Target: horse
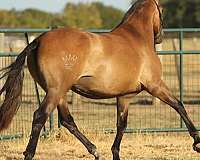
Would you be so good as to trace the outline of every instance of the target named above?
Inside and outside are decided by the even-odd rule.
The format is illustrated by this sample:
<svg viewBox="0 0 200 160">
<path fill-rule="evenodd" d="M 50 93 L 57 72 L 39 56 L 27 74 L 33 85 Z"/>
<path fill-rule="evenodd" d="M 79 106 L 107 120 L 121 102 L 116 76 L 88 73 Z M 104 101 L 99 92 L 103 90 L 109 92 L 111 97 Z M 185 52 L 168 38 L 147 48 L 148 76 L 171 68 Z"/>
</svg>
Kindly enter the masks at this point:
<svg viewBox="0 0 200 160">
<path fill-rule="evenodd" d="M 7 76 L 7 80 L 0 91 L 0 95 L 5 92 L 5 98 L 0 110 L 0 130 L 7 129 L 21 102 L 21 96 L 23 81 L 23 73 L 26 57 L 29 71 L 34 79 L 44 90 L 46 94 L 40 106 L 34 113 L 30 138 L 24 154 L 26 160 L 31 160 L 33 159 L 41 130 L 52 111 L 57 108 L 61 116 L 61 124 L 69 130 L 87 149 L 89 153 L 93 155 L 96 160 L 104 159 L 98 151 L 95 145 L 86 138 L 80 131 L 75 123 L 73 118 L 69 111 L 66 98 L 66 93 L 71 90 L 83 96 L 94 99 L 101 99 L 116 98 L 117 104 L 117 131 L 115 139 L 111 149 L 113 156 L 113 160 L 120 160 L 119 154 L 121 141 L 127 125 L 128 108 L 130 100 L 140 92 L 145 91 L 169 105 L 179 114 L 185 123 L 190 135 L 194 139 L 193 148 L 195 151 L 200 152 L 198 145 L 200 142 L 200 138 L 197 130 L 187 114 L 183 104 L 172 94 L 161 77 L 161 64 L 155 50 L 155 44 L 162 42 L 162 15 L 161 6 L 159 0 L 139 0 L 133 4 L 125 15 L 120 24 L 113 28 L 109 33 L 97 34 L 71 28 L 54 29 L 39 36 L 22 51 L 11 65 L 1 70 L 1 79 Z"/>
</svg>

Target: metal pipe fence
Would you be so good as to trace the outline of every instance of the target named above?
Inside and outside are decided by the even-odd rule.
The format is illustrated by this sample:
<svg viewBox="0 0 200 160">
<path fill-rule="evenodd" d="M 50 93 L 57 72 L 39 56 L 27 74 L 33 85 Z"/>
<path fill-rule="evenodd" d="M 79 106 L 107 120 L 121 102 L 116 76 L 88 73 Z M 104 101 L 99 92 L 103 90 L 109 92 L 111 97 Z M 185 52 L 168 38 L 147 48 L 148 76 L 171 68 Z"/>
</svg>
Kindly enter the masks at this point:
<svg viewBox="0 0 200 160">
<path fill-rule="evenodd" d="M 163 42 L 161 51 L 157 51 L 162 61 L 163 73 L 163 78 L 171 90 L 181 101 L 185 103 L 187 111 L 197 127 L 200 127 L 200 84 L 200 46 L 196 45 L 200 43 L 200 28 L 189 28 L 187 29 L 165 29 L 164 31 L 166 35 Z M 134 98 L 130 106 L 128 125 L 127 132 L 153 132 L 168 131 L 173 132 L 182 131 L 186 131 L 186 129 L 180 118 L 176 113 L 176 112 L 166 105 L 158 100 L 150 96 L 146 93 L 142 93 Z M 115 132 L 116 116 L 116 104 L 115 99 L 103 100 L 91 100 L 77 95 L 69 91 L 68 95 L 69 107 L 80 129 L 86 132 Z M 28 135 L 30 131 L 33 113 L 38 107 L 38 98 L 42 99 L 45 93 L 40 88 L 37 90 L 33 80 L 25 67 L 25 77 L 23 89 L 23 99 L 22 104 L 9 129 L 1 133 L 0 134 L 0 139 L 15 138 Z M 0 33 L 4 33 L 4 36 L 17 36 L 22 38 L 26 32 L 30 34 L 42 33 L 51 30 L 50 28 L 48 29 L 0 29 Z M 0 68 L 4 67 L 10 64 L 14 60 L 18 53 L 14 51 L 9 51 L 6 47 L 2 51 L 0 47 Z M 57 126 L 60 126 L 57 112 L 54 112 L 45 126 L 46 132 L 47 132 Z M 89 30 L 96 33 L 104 33 L 110 30 Z M 3 97 L 0 97 L 0 104 L 3 101 Z M 1 87 L 4 81 L 0 81 L 0 85 Z"/>
</svg>

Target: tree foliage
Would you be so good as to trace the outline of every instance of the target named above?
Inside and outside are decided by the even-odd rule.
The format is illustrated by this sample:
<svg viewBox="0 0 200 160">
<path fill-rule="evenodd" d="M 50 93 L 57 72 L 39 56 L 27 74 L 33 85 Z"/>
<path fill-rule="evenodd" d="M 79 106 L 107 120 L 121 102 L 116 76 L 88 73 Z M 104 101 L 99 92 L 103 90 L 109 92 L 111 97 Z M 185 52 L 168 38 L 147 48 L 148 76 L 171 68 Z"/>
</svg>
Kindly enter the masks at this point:
<svg viewBox="0 0 200 160">
<path fill-rule="evenodd" d="M 107 28 L 108 29 L 112 28 L 120 22 L 124 14 L 121 10 L 117 9 L 113 9 L 113 7 L 109 6 L 105 7 L 102 3 L 98 2 L 95 2 L 91 4 L 94 5 L 96 7 L 100 14 L 100 18 L 102 19 L 102 24 L 103 28 Z"/>
<path fill-rule="evenodd" d="M 160 0 L 161 3 L 164 9 L 164 23 L 166 28 L 185 27 L 199 27 L 200 25 L 200 0 Z M 132 3 L 135 3 L 136 0 L 132 0 Z"/>
<path fill-rule="evenodd" d="M 122 11 L 111 6 L 105 6 L 104 4 L 97 2 L 93 2 L 95 3 L 80 3 L 76 4 L 72 3 L 67 3 L 61 13 L 50 13 L 43 11 L 35 9 L 27 9 L 22 11 L 10 10 L 11 11 L 5 10 L 0 10 L 0 27 L 17 27 L 24 28 L 22 27 L 31 28 L 46 28 L 51 26 L 55 27 L 56 26 L 68 26 L 80 28 L 84 29 L 93 28 L 109 28 L 107 29 L 114 27 L 120 20 L 123 15 Z"/>
<path fill-rule="evenodd" d="M 69 26 L 83 28 L 101 28 L 102 24 L 102 21 L 100 13 L 95 5 L 87 3 L 86 4 L 82 3 L 80 3 L 77 5 L 76 5 L 72 3 L 68 3 L 65 7 L 63 12 L 64 16 L 65 21 L 66 19 L 66 24 Z"/>
<path fill-rule="evenodd" d="M 22 27 L 31 28 L 46 28 L 52 26 L 70 26 L 84 29 L 93 28 L 101 28 L 110 29 L 117 25 L 121 20 L 123 16 L 124 12 L 111 6 L 106 6 L 102 3 L 98 2 L 94 2 L 92 3 L 80 3 L 76 4 L 72 3 L 67 3 L 64 8 L 62 12 L 58 13 L 50 13 L 43 11 L 35 9 L 28 9 L 21 11 L 16 11 L 15 9 L 7 10 L 0 10 L 0 27 L 10 27 L 15 28 L 13 27 L 24 28 Z M 164 19 L 165 27 L 200 27 L 200 0 L 160 0 L 164 8 Z M 137 0 L 132 0 L 133 3 Z"/>
<path fill-rule="evenodd" d="M 200 5 L 200 1 L 198 0 L 175 0 L 177 1 L 171 0 L 164 0 L 163 2 L 161 1 L 163 5 L 165 10 L 164 15 L 164 19 L 167 27 L 198 27 L 200 23 L 200 10 L 199 12 Z"/>
</svg>

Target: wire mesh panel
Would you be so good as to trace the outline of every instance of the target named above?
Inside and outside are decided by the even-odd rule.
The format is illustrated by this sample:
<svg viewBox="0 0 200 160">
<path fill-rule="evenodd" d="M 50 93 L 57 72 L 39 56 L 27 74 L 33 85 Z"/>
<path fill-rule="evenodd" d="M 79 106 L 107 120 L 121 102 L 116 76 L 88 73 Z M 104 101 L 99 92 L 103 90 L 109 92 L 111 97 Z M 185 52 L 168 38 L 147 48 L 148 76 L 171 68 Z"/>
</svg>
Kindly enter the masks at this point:
<svg viewBox="0 0 200 160">
<path fill-rule="evenodd" d="M 22 103 L 20 108 L 13 120 L 10 127 L 6 130 L 0 133 L 0 136 L 7 135 L 21 135 L 28 131 L 29 130 L 31 126 L 32 116 L 31 116 L 33 112 L 32 112 L 35 108 L 35 96 L 33 84 L 30 76 L 26 69 L 25 72 L 25 74 L 23 91 L 22 96 Z M 8 66 L 9 64 L 15 60 L 15 58 L 13 57 L 2 57 L 0 58 L 1 64 L 1 68 Z M 0 81 L 0 86 L 2 87 L 5 81 L 5 79 L 4 79 Z M 2 95 L 0 101 L 2 105 L 4 99 L 4 95 Z"/>
<path fill-rule="evenodd" d="M 184 102 L 187 107 L 186 108 L 189 114 L 196 126 L 200 126 L 200 69 L 200 55 L 184 55 Z"/>
<path fill-rule="evenodd" d="M 183 101 L 185 104 L 189 115 L 194 122 L 196 126 L 200 126 L 200 87 L 199 83 L 200 79 L 200 65 L 200 54 L 193 54 L 192 50 L 200 50 L 200 46 L 196 45 L 200 40 L 196 34 L 186 33 L 185 38 L 179 40 L 179 34 L 170 30 L 173 34 L 165 38 L 163 43 L 162 50 L 164 50 L 166 54 L 160 55 L 163 71 L 162 77 L 173 94 L 178 98 L 183 97 Z M 128 128 L 136 130 L 153 130 L 151 131 L 180 129 L 181 125 L 181 121 L 179 115 L 171 108 L 148 94 L 148 93 L 143 92 L 133 98 L 129 107 Z M 113 130 L 116 128 L 116 111 L 117 113 L 116 104 L 116 98 L 105 100 L 93 100 L 82 97 L 70 91 L 68 94 L 68 102 L 70 110 L 77 124 L 82 131 L 87 132 L 99 132 Z M 33 113 L 38 108 L 38 101 L 36 95 L 34 82 L 29 73 L 27 68 L 25 68 L 25 76 L 22 96 L 22 104 L 13 121 L 9 129 L 0 133 L 0 137 L 12 137 L 24 135 L 28 135 L 31 128 Z M 0 67 L 2 68 L 9 65 L 15 58 L 11 56 L 0 57 Z M 9 34 L 9 37 L 5 37 L 7 47 L 4 47 L 4 51 L 9 52 L 9 43 L 12 38 Z M 51 124 L 51 127 L 54 122 L 54 126 L 58 125 L 57 117 L 58 117 L 56 110 L 54 113 L 54 120 Z M 40 97 L 42 100 L 45 94 L 40 87 L 39 90 Z M 0 88 L 4 84 L 5 80 L 0 80 Z M 49 129 L 49 121 L 47 121 L 46 128 Z M 3 101 L 3 95 L 0 98 L 1 105 Z M 183 83 L 181 86 L 181 76 L 183 76 Z M 181 59 L 180 54 L 184 54 Z M 191 50 L 190 51 L 188 55 L 187 50 Z M 22 42 L 24 40 L 21 35 Z M 180 51 L 181 47 L 184 51 Z M 182 74 L 180 69 L 182 66 Z M 180 45 L 180 40 L 181 40 L 182 45 Z M 182 92 L 180 95 L 180 88 Z M 183 62 L 179 61 L 183 60 Z"/>
<path fill-rule="evenodd" d="M 21 105 L 12 122 L 9 128 L 6 130 L 0 133 L 0 137 L 3 138 L 11 138 L 25 136 L 29 135 L 31 129 L 32 119 L 34 111 L 38 108 L 38 103 L 35 90 L 34 82 L 27 68 L 28 67 L 25 67 L 23 88 L 22 97 L 22 101 Z M 13 57 L 8 56 L 6 57 L 0 57 L 1 67 L 2 68 L 7 66 L 16 59 Z M 2 89 L 2 87 L 5 82 L 6 78 L 1 80 L 0 81 L 0 86 Z M 0 106 L 3 102 L 5 93 L 0 98 Z M 49 127 L 49 121 L 47 121 L 46 126 L 48 129 Z M 43 93 L 40 89 L 41 98 L 43 97 Z"/>
</svg>

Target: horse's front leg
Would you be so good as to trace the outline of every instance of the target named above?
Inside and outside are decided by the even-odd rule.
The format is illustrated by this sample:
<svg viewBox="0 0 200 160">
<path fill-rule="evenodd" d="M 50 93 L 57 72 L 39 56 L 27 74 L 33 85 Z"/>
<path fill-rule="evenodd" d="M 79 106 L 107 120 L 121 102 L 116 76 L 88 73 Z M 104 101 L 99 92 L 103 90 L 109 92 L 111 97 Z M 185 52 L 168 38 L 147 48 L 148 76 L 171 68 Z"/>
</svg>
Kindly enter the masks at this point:
<svg viewBox="0 0 200 160">
<path fill-rule="evenodd" d="M 120 158 L 119 154 L 121 141 L 125 130 L 127 126 L 128 109 L 128 107 L 130 99 L 128 97 L 128 99 L 124 97 L 118 97 L 117 100 L 117 133 L 113 144 L 111 149 L 112 151 L 113 156 L 113 160 L 120 160 Z"/>
<path fill-rule="evenodd" d="M 145 87 L 147 88 L 146 89 L 149 93 L 158 98 L 164 102 L 169 105 L 174 109 L 176 110 L 176 111 L 181 117 L 185 123 L 185 124 L 188 129 L 190 136 L 193 137 L 194 141 L 193 145 L 193 149 L 198 152 L 200 152 L 200 148 L 196 145 L 200 143 L 200 139 L 199 134 L 196 128 L 191 120 L 188 115 L 185 109 L 183 104 L 172 95 L 168 88 L 162 80 L 159 81 L 161 82 L 153 83 L 153 82 Z"/>
<path fill-rule="evenodd" d="M 40 107 L 34 113 L 33 121 L 32 124 L 32 128 L 31 135 L 29 141 L 29 142 L 26 149 L 24 153 L 23 153 L 25 157 L 24 160 L 32 160 L 35 154 L 35 152 L 39 137 L 41 130 L 43 127 L 50 114 L 55 108 L 57 106 L 56 101 L 57 103 L 57 97 L 56 99 L 57 94 L 54 91 L 50 90 L 44 99 Z"/>
</svg>

